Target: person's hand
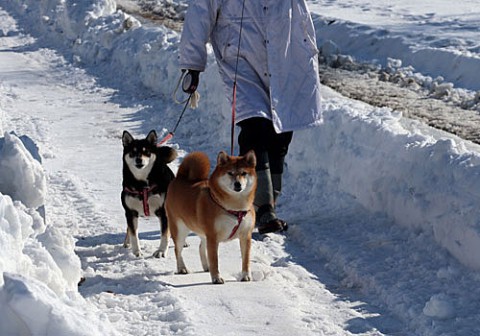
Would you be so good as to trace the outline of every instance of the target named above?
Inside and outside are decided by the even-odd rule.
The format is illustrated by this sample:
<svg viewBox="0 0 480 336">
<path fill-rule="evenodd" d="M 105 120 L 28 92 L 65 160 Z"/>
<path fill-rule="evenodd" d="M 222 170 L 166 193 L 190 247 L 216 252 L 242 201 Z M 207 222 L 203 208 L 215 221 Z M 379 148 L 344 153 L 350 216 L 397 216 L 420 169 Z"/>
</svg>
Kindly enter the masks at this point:
<svg viewBox="0 0 480 336">
<path fill-rule="evenodd" d="M 188 70 L 184 77 L 182 85 L 182 88 L 185 93 L 192 94 L 195 92 L 198 86 L 199 80 L 199 74 L 200 72 L 196 70 Z"/>
</svg>

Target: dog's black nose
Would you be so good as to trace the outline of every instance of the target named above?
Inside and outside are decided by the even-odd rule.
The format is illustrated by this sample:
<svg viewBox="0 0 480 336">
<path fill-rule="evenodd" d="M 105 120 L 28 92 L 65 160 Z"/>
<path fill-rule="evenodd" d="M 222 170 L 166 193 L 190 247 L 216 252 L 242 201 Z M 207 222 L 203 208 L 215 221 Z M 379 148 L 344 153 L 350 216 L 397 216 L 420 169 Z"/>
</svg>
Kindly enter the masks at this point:
<svg viewBox="0 0 480 336">
<path fill-rule="evenodd" d="M 135 162 L 137 165 L 141 165 L 143 162 L 141 158 L 137 157 L 135 161 Z"/>
<path fill-rule="evenodd" d="M 234 183 L 234 189 L 236 192 L 240 192 L 242 189 L 241 183 L 237 181 L 237 182 Z"/>
</svg>

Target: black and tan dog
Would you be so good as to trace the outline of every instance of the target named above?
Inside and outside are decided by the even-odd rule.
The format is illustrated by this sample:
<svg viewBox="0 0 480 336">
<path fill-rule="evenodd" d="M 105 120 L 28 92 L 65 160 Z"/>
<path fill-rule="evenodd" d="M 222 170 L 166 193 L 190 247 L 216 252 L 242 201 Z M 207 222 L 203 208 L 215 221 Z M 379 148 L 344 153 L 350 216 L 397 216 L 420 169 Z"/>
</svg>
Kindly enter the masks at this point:
<svg viewBox="0 0 480 336">
<path fill-rule="evenodd" d="M 152 129 L 145 139 L 135 139 L 128 131 L 124 131 L 122 136 L 123 148 L 123 189 L 121 195 L 122 204 L 125 210 L 127 225 L 127 231 L 124 243 L 125 248 L 132 244 L 132 251 L 135 256 L 141 256 L 138 234 L 138 216 L 146 217 L 155 215 L 159 218 L 161 230 L 161 241 L 158 250 L 154 253 L 155 257 L 165 256 L 168 246 L 168 232 L 167 219 L 164 206 L 167 189 L 175 174 L 167 165 L 177 157 L 177 153 L 174 149 L 167 146 L 157 147 L 157 133 Z"/>
</svg>

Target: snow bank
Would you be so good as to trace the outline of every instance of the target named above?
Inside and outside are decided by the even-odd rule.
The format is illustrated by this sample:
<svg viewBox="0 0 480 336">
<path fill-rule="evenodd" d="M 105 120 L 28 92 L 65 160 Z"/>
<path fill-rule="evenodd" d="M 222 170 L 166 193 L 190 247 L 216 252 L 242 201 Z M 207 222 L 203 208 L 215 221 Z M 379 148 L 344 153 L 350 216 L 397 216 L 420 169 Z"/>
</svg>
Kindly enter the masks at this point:
<svg viewBox="0 0 480 336">
<path fill-rule="evenodd" d="M 167 112 L 171 110 L 175 113 L 174 119 L 178 118 L 179 106 L 173 103 L 171 97 L 180 76 L 180 72 L 177 63 L 177 44 L 179 40 L 179 34 L 162 26 L 154 27 L 144 27 L 134 17 L 116 9 L 116 3 L 112 0 L 90 0 L 87 4 L 75 5 L 59 0 L 47 0 L 40 2 L 33 0 L 24 0 L 4 6 L 12 13 L 17 13 L 16 19 L 26 27 L 31 28 L 28 32 L 43 40 L 47 44 L 61 50 L 78 65 L 96 68 L 102 75 L 102 80 L 108 80 L 109 84 L 117 88 L 149 95 L 153 93 L 165 98 Z M 200 84 L 202 106 L 206 111 L 227 110 L 226 99 L 218 99 L 218 93 L 224 90 L 217 71 L 212 53 L 209 58 L 209 65 L 202 77 Z M 221 138 L 227 144 L 229 140 L 225 131 Z M 218 114 L 214 118 L 220 121 L 226 119 Z"/>
<path fill-rule="evenodd" d="M 79 304 L 83 300 L 78 293 L 77 286 L 81 276 L 80 262 L 74 251 L 74 243 L 73 239 L 51 226 L 46 226 L 44 220 L 36 209 L 44 205 L 46 189 L 46 179 L 36 149 L 26 136 L 22 140 L 13 134 L 5 133 L 5 137 L 0 140 L 0 244 L 2 251 L 0 258 L 0 273 L 4 276 L 0 277 L 0 306 L 2 310 L 0 321 L 3 333 L 10 335 L 21 335 L 33 330 L 40 330 L 44 334 L 73 334 L 80 335 L 83 331 L 73 322 L 82 318 L 75 308 L 69 307 L 64 301 Z M 79 315 L 77 319 L 65 318 L 66 313 L 73 316 Z M 25 142 L 30 149 L 25 148 Z"/>
<path fill-rule="evenodd" d="M 422 45 L 417 45 L 414 40 L 416 32 L 409 34 L 412 40 L 405 38 L 406 34 L 377 28 L 367 25 L 337 19 L 327 18 L 317 15 L 313 15 L 317 36 L 317 43 L 320 47 L 332 40 L 338 48 L 338 53 L 352 55 L 360 61 L 369 62 L 375 61 L 383 66 L 387 66 L 388 58 L 394 57 L 400 59 L 404 65 L 413 66 L 418 72 L 434 77 L 441 76 L 458 86 L 472 90 L 480 90 L 480 85 L 476 71 L 471 70 L 480 68 L 480 57 L 459 53 L 458 51 L 431 47 Z M 428 40 L 433 38 L 424 35 L 423 39 Z"/>
<path fill-rule="evenodd" d="M 13 134 L 5 133 L 4 138 L 0 138 L 0 172 L 0 192 L 10 195 L 14 199 L 20 201 L 28 207 L 35 208 L 39 208 L 45 203 L 46 183 L 46 179 L 39 158 L 38 152 L 32 141 L 25 137 L 23 141 L 30 145 L 30 150 L 27 149 L 21 139 Z"/>
<path fill-rule="evenodd" d="M 25 26 L 30 26 L 31 32 L 43 38 L 48 44 L 64 51 L 70 55 L 76 63 L 85 65 L 101 67 L 103 73 L 110 75 L 115 82 L 121 82 L 124 87 L 141 89 L 146 88 L 158 93 L 170 93 L 178 74 L 177 68 L 173 66 L 167 66 L 177 61 L 173 45 L 178 35 L 165 27 L 147 28 L 143 27 L 135 18 L 116 9 L 116 2 L 112 0 L 90 0 L 87 4 L 78 5 L 59 0 L 51 0 L 41 1 L 27 0 L 18 2 L 5 9 L 13 11 L 22 16 L 18 18 L 20 22 L 25 21 Z M 168 69 L 175 69 L 174 74 Z"/>
<path fill-rule="evenodd" d="M 13 202 L 9 196 L 0 193 L 0 244 L 2 251 L 0 258 L 0 305 L 1 309 L 0 322 L 2 333 L 10 335 L 24 335 L 32 331 L 38 331 L 45 335 L 84 335 L 84 326 L 89 325 L 95 326 L 91 333 L 98 335 L 105 335 L 101 331 L 105 329 L 100 322 L 97 316 L 86 316 L 82 306 L 86 303 L 78 293 L 77 285 L 81 275 L 80 261 L 74 253 L 74 243 L 72 238 L 67 238 L 55 228 L 45 226 L 43 220 L 37 212 L 27 208 L 20 201 Z"/>
<path fill-rule="evenodd" d="M 70 335 L 74 336 L 93 335 L 117 335 L 109 327 L 108 321 L 105 316 L 101 322 L 94 312 L 86 310 L 77 302 L 72 301 L 64 302 L 48 287 L 42 281 L 8 273 L 3 273 L 4 286 L 0 292 L 0 300 L 3 312 L 0 316 L 0 320 L 2 327 L 2 334 L 9 335 Z"/>
<path fill-rule="evenodd" d="M 400 114 L 394 114 L 387 110 L 379 109 L 354 101 L 347 107 L 344 100 L 327 99 L 324 103 L 325 115 L 325 125 L 320 128 L 297 133 L 290 152 L 289 169 L 293 182 L 303 174 L 314 174 L 319 168 L 325 171 L 340 189 L 352 195 L 366 208 L 392 218 L 400 225 L 432 234 L 440 245 L 447 249 L 464 264 L 474 269 L 480 269 L 480 211 L 478 207 L 480 200 L 480 152 L 467 149 L 465 142 L 445 134 L 443 138 L 425 134 L 411 133 L 403 122 Z M 304 206 L 315 207 L 315 199 L 321 199 L 321 186 L 314 190 Z M 311 144 L 308 148 L 303 144 Z"/>
<path fill-rule="evenodd" d="M 1 309 L 0 320 L 3 335 L 24 335 L 32 332 L 47 335 L 85 335 L 85 326 L 95 326 L 90 334 L 99 335 L 113 334 L 105 323 L 91 312 L 84 313 L 85 300 L 78 293 L 78 285 L 82 272 L 79 258 L 74 252 L 74 239 L 70 236 L 56 228 L 54 224 L 46 226 L 41 214 L 36 210 L 44 205 L 46 192 L 46 179 L 37 149 L 33 142 L 26 135 L 20 138 L 13 134 L 6 133 L 0 140 L 0 244 L 2 251 L 0 258 L 0 305 Z"/>
</svg>

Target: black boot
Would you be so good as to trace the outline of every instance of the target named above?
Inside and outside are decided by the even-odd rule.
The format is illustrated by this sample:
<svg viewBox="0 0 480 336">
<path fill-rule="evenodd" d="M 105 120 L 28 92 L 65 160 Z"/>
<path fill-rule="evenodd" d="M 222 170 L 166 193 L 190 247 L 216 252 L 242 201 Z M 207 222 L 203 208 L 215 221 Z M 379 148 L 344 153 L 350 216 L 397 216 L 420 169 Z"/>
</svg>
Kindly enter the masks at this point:
<svg viewBox="0 0 480 336">
<path fill-rule="evenodd" d="M 268 204 L 266 204 L 258 208 L 257 213 L 257 223 L 258 223 L 257 227 L 260 234 L 272 233 L 277 232 L 287 231 L 288 227 L 286 222 L 276 217 L 275 213 L 272 206 Z"/>
<path fill-rule="evenodd" d="M 271 175 L 273 194 L 274 204 L 274 208 L 276 207 L 276 203 L 278 198 L 281 193 L 282 187 L 282 174 L 276 174 L 272 173 Z"/>
<path fill-rule="evenodd" d="M 286 222 L 277 218 L 275 211 L 274 205 L 276 197 L 275 196 L 272 184 L 272 177 L 269 169 L 263 170 L 257 171 L 257 190 L 254 204 L 255 203 L 258 207 L 256 214 L 256 222 L 259 233 L 263 234 L 268 233 L 286 231 L 288 227 Z"/>
</svg>

